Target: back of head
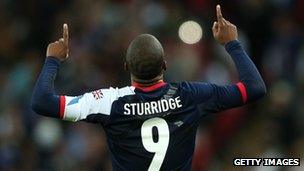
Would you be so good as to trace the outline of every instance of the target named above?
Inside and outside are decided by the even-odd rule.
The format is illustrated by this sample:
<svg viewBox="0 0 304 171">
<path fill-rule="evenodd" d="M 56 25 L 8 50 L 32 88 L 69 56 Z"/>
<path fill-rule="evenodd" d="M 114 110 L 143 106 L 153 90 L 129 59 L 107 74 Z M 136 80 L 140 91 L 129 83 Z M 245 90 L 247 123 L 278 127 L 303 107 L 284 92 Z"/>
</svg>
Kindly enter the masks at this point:
<svg viewBox="0 0 304 171">
<path fill-rule="evenodd" d="M 142 34 L 138 36 L 137 36 L 131 43 L 128 48 L 126 56 L 126 63 L 128 68 L 132 75 L 136 77 L 137 79 L 146 80 L 150 80 L 156 77 L 161 74 L 164 68 L 164 52 L 162 46 L 158 40 L 153 36 L 148 34 Z"/>
</svg>

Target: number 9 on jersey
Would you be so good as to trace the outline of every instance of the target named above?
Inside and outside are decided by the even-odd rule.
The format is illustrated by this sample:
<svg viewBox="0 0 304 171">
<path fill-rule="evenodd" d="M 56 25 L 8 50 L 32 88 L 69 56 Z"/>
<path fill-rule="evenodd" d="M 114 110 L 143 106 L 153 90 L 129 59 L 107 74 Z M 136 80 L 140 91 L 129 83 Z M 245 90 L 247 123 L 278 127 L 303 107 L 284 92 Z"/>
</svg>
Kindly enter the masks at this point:
<svg viewBox="0 0 304 171">
<path fill-rule="evenodd" d="M 156 117 L 157 118 L 152 118 L 145 121 L 142 126 L 141 129 L 141 134 L 142 142 L 144 147 L 148 152 L 155 153 L 151 163 L 149 167 L 148 171 L 159 171 L 164 160 L 169 143 L 170 134 L 169 133 L 169 128 L 167 123 L 164 119 Z M 153 136 L 153 127 L 157 127 L 158 137 L 158 141 L 154 143 Z"/>
</svg>

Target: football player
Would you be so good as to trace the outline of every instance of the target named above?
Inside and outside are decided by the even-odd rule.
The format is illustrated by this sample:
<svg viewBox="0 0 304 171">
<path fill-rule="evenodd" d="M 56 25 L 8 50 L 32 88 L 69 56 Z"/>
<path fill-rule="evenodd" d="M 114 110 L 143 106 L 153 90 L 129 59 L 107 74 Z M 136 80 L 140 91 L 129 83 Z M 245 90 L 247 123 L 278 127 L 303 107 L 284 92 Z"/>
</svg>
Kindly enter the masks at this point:
<svg viewBox="0 0 304 171">
<path fill-rule="evenodd" d="M 54 92 L 54 80 L 62 62 L 68 58 L 69 43 L 68 25 L 63 24 L 63 37 L 48 46 L 45 63 L 35 86 L 32 99 L 32 107 L 35 112 L 41 115 L 58 118 L 72 122 L 83 121 L 102 125 L 107 137 L 108 146 L 110 150 L 113 170 L 148 171 L 168 170 L 173 171 L 190 170 L 195 144 L 196 131 L 203 116 L 212 113 L 244 105 L 261 98 L 266 92 L 265 85 L 257 69 L 244 50 L 238 39 L 237 27 L 223 18 L 219 4 L 216 8 L 217 20 L 213 25 L 212 31 L 215 39 L 224 46 L 234 62 L 239 76 L 239 82 L 235 84 L 219 85 L 200 81 L 196 82 L 169 83 L 164 80 L 163 75 L 167 67 L 164 58 L 164 51 L 161 44 L 154 36 L 147 34 L 138 35 L 128 47 L 125 60 L 125 67 L 131 77 L 131 85 L 121 88 L 108 88 L 86 93 L 78 96 L 59 95 Z"/>
</svg>

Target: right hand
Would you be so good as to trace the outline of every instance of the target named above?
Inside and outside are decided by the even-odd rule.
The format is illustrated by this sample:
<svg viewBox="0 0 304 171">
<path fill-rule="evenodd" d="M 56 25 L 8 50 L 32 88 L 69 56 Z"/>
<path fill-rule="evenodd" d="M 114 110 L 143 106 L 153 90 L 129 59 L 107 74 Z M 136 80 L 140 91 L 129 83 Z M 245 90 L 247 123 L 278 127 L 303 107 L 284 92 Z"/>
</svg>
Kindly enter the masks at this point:
<svg viewBox="0 0 304 171">
<path fill-rule="evenodd" d="M 68 30 L 68 26 L 67 24 L 63 24 L 63 37 L 61 38 L 57 41 L 49 44 L 47 48 L 47 52 L 46 56 L 49 57 L 55 57 L 62 61 L 68 58 L 69 50 L 68 44 L 69 38 Z"/>
<path fill-rule="evenodd" d="M 214 38 L 221 44 L 224 45 L 229 42 L 235 40 L 237 40 L 238 37 L 237 28 L 236 26 L 223 18 L 220 5 L 217 5 L 216 8 L 217 20 L 218 21 L 214 22 L 213 27 L 212 29 Z"/>
</svg>

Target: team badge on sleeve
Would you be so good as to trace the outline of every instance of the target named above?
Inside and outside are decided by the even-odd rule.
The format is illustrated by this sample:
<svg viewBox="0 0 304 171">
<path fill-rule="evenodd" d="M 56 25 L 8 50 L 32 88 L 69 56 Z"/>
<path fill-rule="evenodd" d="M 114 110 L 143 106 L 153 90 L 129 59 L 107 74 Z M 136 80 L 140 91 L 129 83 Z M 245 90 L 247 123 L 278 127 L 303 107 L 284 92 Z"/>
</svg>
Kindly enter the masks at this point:
<svg viewBox="0 0 304 171">
<path fill-rule="evenodd" d="M 103 98 L 103 94 L 101 90 L 96 90 L 92 92 L 94 98 L 97 100 L 101 98 Z"/>
</svg>

